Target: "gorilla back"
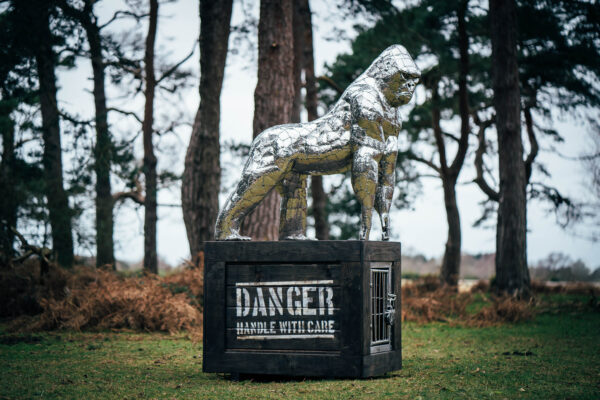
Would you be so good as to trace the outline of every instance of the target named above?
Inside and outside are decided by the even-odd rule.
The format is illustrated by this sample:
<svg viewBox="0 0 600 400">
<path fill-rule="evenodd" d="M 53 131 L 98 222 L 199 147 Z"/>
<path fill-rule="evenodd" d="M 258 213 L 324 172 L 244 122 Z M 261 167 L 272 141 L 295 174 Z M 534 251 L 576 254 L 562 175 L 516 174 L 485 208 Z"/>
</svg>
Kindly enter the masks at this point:
<svg viewBox="0 0 600 400">
<path fill-rule="evenodd" d="M 327 175 L 343 172 L 351 169 L 352 187 L 361 205 L 361 223 L 359 239 L 368 241 L 373 208 L 380 214 L 384 240 L 389 239 L 390 224 L 389 217 L 395 182 L 395 168 L 397 153 L 397 137 L 402 125 L 397 108 L 409 102 L 421 73 L 404 47 L 399 45 L 393 45 L 387 49 L 349 86 L 329 112 L 319 119 L 307 123 L 278 125 L 264 131 L 254 139 L 240 180 L 218 216 L 215 231 L 216 240 L 251 240 L 240 235 L 239 230 L 244 217 L 274 188 L 282 195 L 281 212 L 280 239 L 306 239 L 306 181 L 308 175 Z"/>
</svg>

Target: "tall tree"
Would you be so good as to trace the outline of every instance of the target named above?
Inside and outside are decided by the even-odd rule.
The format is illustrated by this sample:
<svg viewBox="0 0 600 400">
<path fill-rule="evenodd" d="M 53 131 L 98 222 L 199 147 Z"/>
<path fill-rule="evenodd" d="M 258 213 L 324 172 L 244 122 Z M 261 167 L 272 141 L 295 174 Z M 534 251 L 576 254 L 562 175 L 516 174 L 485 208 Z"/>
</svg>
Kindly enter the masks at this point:
<svg viewBox="0 0 600 400">
<path fill-rule="evenodd" d="M 469 144 L 470 127 L 468 81 L 470 65 L 468 19 L 472 18 L 467 0 L 448 2 L 437 0 L 426 0 L 399 11 L 389 4 L 378 23 L 372 28 L 361 32 L 353 43 L 353 55 L 341 55 L 330 69 L 332 80 L 342 87 L 352 81 L 371 61 L 381 50 L 394 43 L 402 43 L 414 57 L 427 57 L 434 65 L 423 73 L 422 82 L 427 94 L 425 101 L 413 109 L 403 126 L 411 142 L 411 149 L 400 154 L 398 162 L 408 159 L 421 163 L 434 171 L 436 177 L 441 179 L 447 220 L 448 234 L 441 270 L 441 281 L 452 286 L 456 286 L 459 274 L 462 239 L 460 217 L 456 195 L 456 186 L 464 164 Z M 443 125 L 456 117 L 460 118 L 460 134 L 453 134 Z M 450 159 L 450 149 L 456 149 Z M 431 146 L 421 146 L 425 142 Z"/>
<path fill-rule="evenodd" d="M 143 170 L 145 177 L 145 194 L 144 209 L 145 213 L 144 234 L 144 270 L 155 274 L 158 273 L 156 232 L 157 220 L 157 159 L 154 153 L 153 138 L 154 104 L 156 81 L 154 67 L 154 50 L 156 38 L 159 5 L 157 0 L 150 0 L 149 23 L 145 46 L 144 64 L 145 70 L 145 97 L 144 118 L 142 126 L 144 154 Z"/>
<path fill-rule="evenodd" d="M 294 74 L 295 94 L 292 118 L 291 122 L 300 122 L 300 117 L 302 101 L 302 88 L 305 88 L 304 106 L 307 112 L 308 122 L 318 118 L 318 90 L 314 70 L 314 56 L 311 11 L 308 0 L 294 1 L 293 31 L 294 39 Z M 311 179 L 312 209 L 316 238 L 320 240 L 329 240 L 329 227 L 326 208 L 327 199 L 323 186 L 322 176 L 314 174 Z M 304 82 L 301 81 L 304 74 Z"/>
<path fill-rule="evenodd" d="M 290 122 L 292 113 L 294 94 L 294 72 L 293 27 L 293 5 L 291 0 L 261 0 L 258 36 L 258 80 L 254 96 L 255 102 L 255 110 L 253 124 L 253 138 L 271 126 Z M 265 198 L 245 219 L 242 232 L 256 240 L 277 240 L 279 235 L 280 205 L 280 196 L 276 191 L 272 191 Z"/>
<path fill-rule="evenodd" d="M 521 135 L 519 74 L 517 58 L 517 23 L 516 2 L 512 0 L 489 0 L 490 33 L 492 48 L 492 84 L 494 91 L 493 103 L 496 113 L 496 126 L 498 138 L 499 170 L 500 178 L 496 241 L 496 275 L 495 284 L 498 290 L 507 292 L 520 296 L 528 296 L 530 291 L 530 278 L 527 266 L 526 231 L 526 189 L 527 183 L 525 163 L 523 157 L 523 145 Z"/>
<path fill-rule="evenodd" d="M 42 117 L 42 133 L 44 148 L 42 160 L 44 169 L 45 191 L 47 199 L 50 223 L 52 230 L 53 249 L 59 264 L 65 267 L 71 267 L 73 263 L 73 245 L 71 221 L 71 211 L 69 207 L 67 194 L 64 188 L 63 175 L 60 123 L 57 99 L 56 77 L 55 73 L 57 56 L 53 49 L 55 37 L 52 33 L 50 17 L 55 5 L 52 2 L 38 0 L 31 2 L 15 2 L 14 6 L 22 12 L 24 17 L 23 23 L 33 30 L 29 32 L 30 37 L 35 38 L 32 48 L 36 62 L 39 85 L 39 98 Z"/>
<path fill-rule="evenodd" d="M 93 92 L 95 111 L 95 119 L 96 141 L 94 149 L 94 169 L 96 177 L 96 244 L 97 248 L 96 261 L 97 266 L 111 264 L 115 269 L 113 232 L 114 228 L 113 213 L 113 199 L 111 191 L 110 171 L 113 154 L 113 145 L 108 123 L 108 111 L 105 86 L 106 64 L 102 53 L 103 49 L 101 30 L 104 26 L 98 25 L 98 19 L 94 12 L 95 0 L 84 0 L 82 8 L 78 8 L 64 0 L 60 0 L 61 7 L 66 14 L 80 23 L 86 33 L 93 76 Z"/>
<path fill-rule="evenodd" d="M 597 17 L 597 6 L 586 1 L 538 0 L 517 2 L 518 33 L 518 60 L 521 108 L 526 136 L 529 143 L 529 152 L 524 159 L 525 178 L 529 199 L 538 198 L 549 201 L 559 216 L 564 216 L 562 225 L 584 214 L 571 199 L 563 197 L 557 189 L 531 179 L 539 148 L 538 137 L 546 136 L 560 143 L 563 137 L 551 126 L 557 110 L 568 113 L 577 120 L 580 113 L 572 111 L 585 107 L 597 107 L 600 103 L 600 95 L 596 83 L 600 74 L 600 65 L 597 61 L 600 56 L 600 23 Z M 479 127 L 479 146 L 475 159 L 477 174 L 476 182 L 492 201 L 499 202 L 501 198 L 500 190 L 496 190 L 484 178 L 485 169 L 483 159 L 487 149 L 485 132 L 494 122 L 493 118 L 485 120 L 474 112 L 474 120 Z M 548 125 L 540 127 L 535 118 L 543 117 Z M 541 165 L 538 170 L 543 174 L 548 175 Z M 490 35 L 488 30 L 483 35 Z"/>
<path fill-rule="evenodd" d="M 19 85 L 15 85 L 9 77 L 13 74 L 15 69 L 29 58 L 24 53 L 19 40 L 19 36 L 15 30 L 15 10 L 7 10 L 0 15 L 0 34 L 5 41 L 0 49 L 0 133 L 2 140 L 2 154 L 0 162 L 0 190 L 4 193 L 11 191 L 13 195 L 0 197 L 0 265 L 7 266 L 14 253 L 14 234 L 11 228 L 17 226 L 18 199 L 16 193 L 15 175 L 19 172 L 17 167 L 15 127 L 16 123 L 11 115 L 17 108 L 20 102 L 18 93 Z"/>
<path fill-rule="evenodd" d="M 200 104 L 196 115 L 188 148 L 186 154 L 182 185 L 182 208 L 192 260 L 197 264 L 199 255 L 203 248 L 203 243 L 214 238 L 214 228 L 219 207 L 218 200 L 221 170 L 219 161 L 220 153 L 219 133 L 220 113 L 220 96 L 222 87 L 230 30 L 230 24 L 232 9 L 232 0 L 213 1 L 209 0 L 200 0 L 200 72 Z"/>
<path fill-rule="evenodd" d="M 5 105 L 0 103 L 0 132 L 2 139 L 2 158 L 0 161 L 0 187 L 5 193 L 11 188 L 15 187 L 14 177 L 15 169 L 15 132 L 14 123 L 4 109 Z M 18 204 L 15 202 L 16 196 L 2 196 L 0 199 L 0 265 L 5 266 L 12 257 L 14 252 L 14 235 L 11 227 L 16 227 L 17 221 L 17 214 Z M 0 92 L 4 95 L 4 89 Z"/>
<path fill-rule="evenodd" d="M 62 212 L 68 219 L 61 222 L 70 224 L 65 231 L 66 237 L 59 236 L 58 246 L 71 255 L 66 259 L 62 256 L 59 262 L 64 266 L 69 266 L 72 260 L 73 219 L 75 215 L 74 204 L 56 202 L 51 185 L 61 186 L 57 188 L 58 198 L 68 194 L 64 188 L 61 156 L 65 150 L 61 144 L 61 138 L 64 134 L 62 123 L 57 126 L 58 120 L 39 127 L 38 122 L 44 97 L 42 121 L 54 112 L 58 113 L 58 105 L 49 104 L 48 99 L 56 99 L 55 68 L 72 66 L 67 55 L 70 44 L 67 40 L 77 37 L 75 26 L 62 18 L 56 8 L 56 2 L 40 3 L 36 1 L 27 3 L 7 2 L 8 6 L 0 13 L 0 36 L 4 39 L 0 48 L 0 131 L 2 139 L 2 152 L 0 164 L 0 192 L 10 194 L 0 198 L 0 263 L 8 265 L 15 256 L 14 243 L 16 228 L 20 225 L 28 228 L 22 233 L 37 241 L 42 247 L 50 246 L 48 237 L 57 227 L 48 224 L 51 214 L 53 223 Z M 45 85 L 41 85 L 35 54 L 40 54 L 39 60 L 50 57 L 51 68 L 43 67 Z M 48 175 L 60 178 L 60 184 L 47 180 Z M 53 91 L 53 93 L 40 94 L 42 89 Z M 31 150 L 38 142 L 40 151 Z M 53 142 L 46 146 L 44 140 L 48 138 Z M 47 163 L 49 158 L 59 162 Z M 56 204 L 65 208 L 56 210 Z M 53 156 L 51 150 L 60 153 Z M 43 34 L 44 40 L 38 40 Z M 70 239 L 71 245 L 65 244 Z M 73 189 L 72 182 L 69 189 Z"/>
<path fill-rule="evenodd" d="M 470 131 L 470 120 L 467 81 L 469 70 L 469 41 L 466 24 L 466 19 L 468 8 L 468 0 L 461 0 L 457 5 L 456 13 L 457 19 L 457 34 L 459 54 L 458 67 L 458 107 L 461 124 L 460 129 L 460 136 L 458 140 L 458 149 L 453 162 L 449 166 L 445 159 L 445 149 L 444 140 L 439 129 L 433 128 L 440 157 L 440 174 L 442 179 L 444 194 L 444 200 L 448 225 L 448 236 L 441 268 L 441 279 L 443 283 L 457 287 L 459 277 L 462 242 L 460 216 L 456 199 L 456 184 L 464 162 L 468 147 L 468 142 Z"/>
<path fill-rule="evenodd" d="M 318 118 L 318 89 L 315 75 L 314 56 L 312 20 L 312 14 L 308 0 L 304 1 L 300 14 L 304 24 L 304 53 L 303 57 L 306 93 L 305 104 L 307 112 L 308 120 L 311 121 Z M 314 219 L 316 238 L 320 240 L 325 240 L 329 239 L 329 225 L 327 213 L 327 197 L 324 190 L 322 176 L 316 176 L 311 177 L 312 210 Z"/>
</svg>

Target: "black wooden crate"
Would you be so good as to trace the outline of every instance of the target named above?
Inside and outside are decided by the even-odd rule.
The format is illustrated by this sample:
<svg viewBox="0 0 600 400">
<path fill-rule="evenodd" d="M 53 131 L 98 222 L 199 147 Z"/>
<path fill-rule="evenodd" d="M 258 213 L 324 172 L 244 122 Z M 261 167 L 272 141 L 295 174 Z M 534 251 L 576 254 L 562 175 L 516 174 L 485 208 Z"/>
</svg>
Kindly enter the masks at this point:
<svg viewBox="0 0 600 400">
<path fill-rule="evenodd" d="M 366 377 L 378 375 L 401 368 L 400 290 L 401 286 L 400 243 L 368 241 L 282 241 L 278 242 L 207 242 L 205 250 L 204 297 L 204 335 L 203 372 L 313 376 Z M 394 319 L 392 326 L 388 323 L 390 316 Z M 396 311 L 389 311 L 393 304 Z"/>
</svg>

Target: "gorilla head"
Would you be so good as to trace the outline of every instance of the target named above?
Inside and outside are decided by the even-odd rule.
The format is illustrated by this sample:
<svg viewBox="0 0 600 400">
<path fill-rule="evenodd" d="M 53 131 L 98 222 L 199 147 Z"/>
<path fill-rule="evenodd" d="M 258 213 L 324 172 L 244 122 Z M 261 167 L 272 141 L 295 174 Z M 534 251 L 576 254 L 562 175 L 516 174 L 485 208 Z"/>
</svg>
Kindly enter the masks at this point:
<svg viewBox="0 0 600 400">
<path fill-rule="evenodd" d="M 418 68 L 405 48 L 400 45 L 392 45 L 385 50 L 371 65 L 367 70 L 367 75 L 377 80 L 384 95 L 389 104 L 393 107 L 397 107 L 408 103 L 412 97 L 413 93 L 421 75 Z"/>
</svg>

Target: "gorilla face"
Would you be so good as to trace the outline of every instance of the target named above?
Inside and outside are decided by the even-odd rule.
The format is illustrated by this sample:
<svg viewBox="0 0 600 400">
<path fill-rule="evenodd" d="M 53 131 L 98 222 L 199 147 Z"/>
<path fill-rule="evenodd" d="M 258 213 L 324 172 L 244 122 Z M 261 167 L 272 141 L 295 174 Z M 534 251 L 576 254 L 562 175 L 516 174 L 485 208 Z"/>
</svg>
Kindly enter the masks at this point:
<svg viewBox="0 0 600 400">
<path fill-rule="evenodd" d="M 420 76 L 414 73 L 403 71 L 399 71 L 386 80 L 383 90 L 384 95 L 389 104 L 393 107 L 398 107 L 407 104 L 411 99 Z"/>
<path fill-rule="evenodd" d="M 411 99 L 420 77 L 420 71 L 407 51 L 402 45 L 392 45 L 385 50 L 381 54 L 372 64 L 367 70 L 367 75 L 377 80 L 380 88 L 390 106 L 397 107 L 408 103 Z"/>
</svg>

